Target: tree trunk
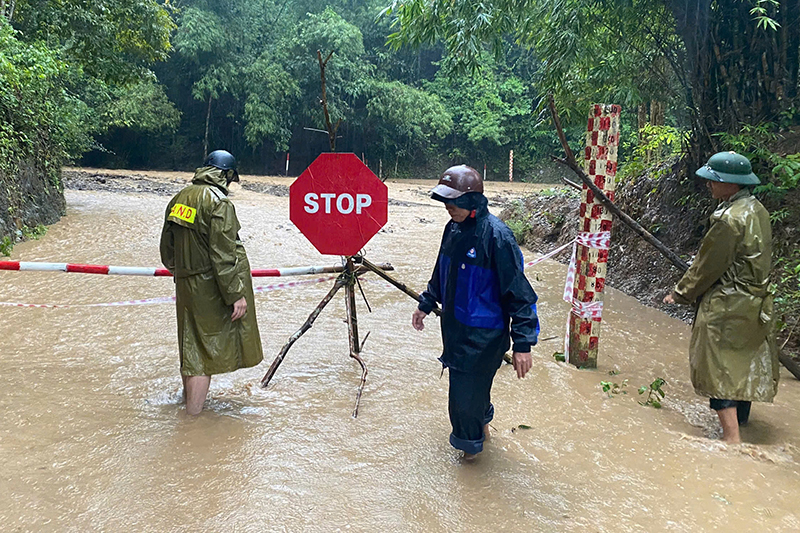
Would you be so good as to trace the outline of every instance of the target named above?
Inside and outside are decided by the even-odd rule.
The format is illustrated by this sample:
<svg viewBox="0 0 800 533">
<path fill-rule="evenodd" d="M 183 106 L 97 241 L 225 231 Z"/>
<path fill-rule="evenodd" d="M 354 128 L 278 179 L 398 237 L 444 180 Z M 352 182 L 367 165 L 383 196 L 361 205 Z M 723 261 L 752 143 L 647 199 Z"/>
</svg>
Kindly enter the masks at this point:
<svg viewBox="0 0 800 533">
<path fill-rule="evenodd" d="M 329 138 L 330 151 L 335 153 L 336 134 L 341 122 L 340 118 L 335 125 L 332 125 L 328 109 L 327 98 L 327 92 L 325 70 L 328 62 L 334 53 L 332 50 L 323 61 L 321 53 L 318 49 L 317 54 L 320 69 L 321 87 L 321 103 L 323 107 L 324 116 Z"/>
<path fill-rule="evenodd" d="M 647 103 L 639 103 L 638 110 L 637 120 L 638 126 L 638 141 L 640 145 L 644 142 L 642 130 L 644 129 L 647 123 L 647 116 L 648 114 Z"/>
<path fill-rule="evenodd" d="M 207 160 L 208 153 L 208 149 L 209 129 L 211 109 L 212 97 L 210 93 L 208 101 L 207 112 L 205 125 L 204 146 L 204 150 L 203 161 Z"/>
<path fill-rule="evenodd" d="M 784 69 L 786 78 L 785 85 L 785 94 L 788 99 L 795 99 L 798 95 L 798 84 L 800 80 L 797 73 L 800 69 L 800 32 L 796 31 L 800 23 L 800 0 L 783 0 L 780 11 L 784 12 L 784 26 L 786 38 L 785 44 L 786 54 L 784 64 Z"/>
<path fill-rule="evenodd" d="M 14 15 L 15 9 L 16 0 L 11 0 L 8 2 L 5 0 L 0 0 L 0 15 L 5 17 L 9 23 L 12 21 Z"/>
</svg>

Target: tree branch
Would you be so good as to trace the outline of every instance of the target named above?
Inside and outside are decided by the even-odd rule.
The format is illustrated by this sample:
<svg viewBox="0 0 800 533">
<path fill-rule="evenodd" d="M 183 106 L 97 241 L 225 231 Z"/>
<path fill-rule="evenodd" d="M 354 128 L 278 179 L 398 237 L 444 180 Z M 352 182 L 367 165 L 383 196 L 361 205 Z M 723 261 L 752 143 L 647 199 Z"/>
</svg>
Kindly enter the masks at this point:
<svg viewBox="0 0 800 533">
<path fill-rule="evenodd" d="M 565 137 L 552 95 L 549 95 L 549 106 L 558 135 L 566 154 L 566 159 L 553 157 L 554 160 L 572 169 L 600 202 L 616 216 L 620 219 L 638 235 L 653 246 L 683 273 L 688 269 L 688 264 L 681 259 L 677 254 L 668 248 L 627 214 L 620 210 L 586 174 L 577 163 Z"/>
</svg>

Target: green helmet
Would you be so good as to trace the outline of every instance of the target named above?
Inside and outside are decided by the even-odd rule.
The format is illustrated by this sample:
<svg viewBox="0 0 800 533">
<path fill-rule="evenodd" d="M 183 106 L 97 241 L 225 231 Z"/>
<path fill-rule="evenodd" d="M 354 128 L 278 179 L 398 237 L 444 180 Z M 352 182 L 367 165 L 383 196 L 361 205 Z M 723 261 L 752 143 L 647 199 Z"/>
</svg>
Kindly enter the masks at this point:
<svg viewBox="0 0 800 533">
<path fill-rule="evenodd" d="M 761 183 L 759 179 L 752 171 L 752 167 L 750 161 L 744 156 L 732 151 L 728 152 L 720 152 L 715 154 L 708 160 L 707 164 L 696 171 L 696 175 L 703 179 L 720 182 L 737 184 L 745 186 L 757 185 Z"/>
</svg>

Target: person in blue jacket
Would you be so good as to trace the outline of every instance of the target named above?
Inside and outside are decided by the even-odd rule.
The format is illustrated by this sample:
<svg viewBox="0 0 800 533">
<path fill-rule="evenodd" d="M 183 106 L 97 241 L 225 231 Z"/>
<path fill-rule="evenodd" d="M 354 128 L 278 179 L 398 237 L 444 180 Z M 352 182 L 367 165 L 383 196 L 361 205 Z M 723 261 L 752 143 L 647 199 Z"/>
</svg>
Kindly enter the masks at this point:
<svg viewBox="0 0 800 533">
<path fill-rule="evenodd" d="M 465 459 L 472 459 L 482 450 L 494 412 L 490 399 L 491 382 L 513 340 L 513 365 L 519 378 L 523 378 L 532 366 L 530 350 L 537 341 L 539 326 L 536 307 L 537 296 L 523 272 L 523 257 L 511 230 L 500 220 L 489 212 L 480 174 L 468 165 L 453 166 L 446 171 L 430 194 L 434 200 L 443 202 L 452 220 L 446 225 L 434 271 L 417 309 L 412 316 L 412 326 L 420 332 L 424 327 L 423 320 L 438 304 L 442 304 L 441 329 L 444 349 L 440 360 L 449 373 L 449 414 L 452 427 L 450 442 L 453 447 L 463 451 Z"/>
</svg>

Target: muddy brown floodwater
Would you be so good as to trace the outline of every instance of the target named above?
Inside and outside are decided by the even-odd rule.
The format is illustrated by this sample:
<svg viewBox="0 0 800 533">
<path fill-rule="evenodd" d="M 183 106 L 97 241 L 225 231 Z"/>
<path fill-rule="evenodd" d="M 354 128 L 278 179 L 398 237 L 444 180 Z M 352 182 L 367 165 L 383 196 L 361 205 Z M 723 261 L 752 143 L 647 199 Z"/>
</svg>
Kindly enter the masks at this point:
<svg viewBox="0 0 800 533">
<path fill-rule="evenodd" d="M 372 331 L 363 353 L 370 371 L 358 419 L 350 416 L 360 373 L 348 356 L 344 300 L 338 297 L 290 352 L 267 391 L 257 385 L 274 355 L 326 292 L 331 282 L 256 295 L 266 362 L 256 368 L 213 378 L 206 412 L 195 418 L 187 417 L 180 402 L 174 307 L 170 304 L 130 307 L 48 309 L 0 307 L 0 528 L 4 531 L 556 531 L 797 531 L 800 527 L 800 428 L 800 383 L 784 372 L 775 404 L 755 404 L 743 446 L 726 447 L 717 440 L 718 427 L 703 398 L 695 396 L 688 381 L 689 326 L 614 290 L 608 290 L 598 371 L 581 371 L 552 359 L 562 341 L 544 341 L 534 349 L 534 366 L 528 378 L 518 381 L 511 366 L 500 368 L 492 391 L 496 410 L 491 440 L 475 464 L 463 464 L 448 443 L 447 382 L 436 359 L 442 349 L 436 318 L 430 317 L 422 334 L 409 326 L 414 304 L 408 297 L 377 282 L 364 284 L 374 312 L 360 308 L 360 331 Z M 157 266 L 159 233 L 167 195 L 127 191 L 67 190 L 68 214 L 41 239 L 16 246 L 13 260 Z M 429 182 L 390 182 L 390 223 L 366 247 L 369 259 L 394 263 L 397 276 L 416 288 L 423 288 L 433 265 L 447 213 L 425 197 Z M 171 295 L 170 279 L 0 271 L 0 301 L 85 304 Z M 288 198 L 234 187 L 233 197 L 243 228 L 242 235 L 254 268 L 336 263 L 336 258 L 321 257 L 288 220 Z M 562 336 L 568 307 L 561 299 L 565 267 L 553 261 L 527 272 L 540 298 L 542 337 Z M 664 409 L 639 406 L 636 389 L 658 377 L 667 379 Z M 509 199 L 530 189 L 526 185 L 490 184 L 488 196 Z M 601 380 L 627 381 L 627 394 L 609 398 L 599 389 Z M 177 186 L 190 175 L 170 173 L 151 177 Z M 287 185 L 287 180 L 258 178 L 255 182 Z"/>
</svg>

